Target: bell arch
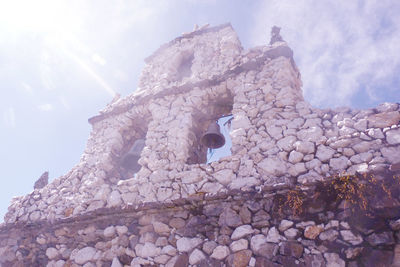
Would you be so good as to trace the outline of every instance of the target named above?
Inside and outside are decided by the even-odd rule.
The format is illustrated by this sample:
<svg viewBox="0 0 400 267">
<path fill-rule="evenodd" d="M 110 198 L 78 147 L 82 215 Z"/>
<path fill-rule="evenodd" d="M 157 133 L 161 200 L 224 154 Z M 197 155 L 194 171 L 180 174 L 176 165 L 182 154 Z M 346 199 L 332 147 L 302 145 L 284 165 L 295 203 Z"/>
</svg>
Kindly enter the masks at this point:
<svg viewBox="0 0 400 267">
<path fill-rule="evenodd" d="M 145 146 L 146 135 L 148 130 L 148 120 L 141 118 L 136 118 L 137 123 L 126 129 L 123 133 L 125 141 L 123 147 L 119 153 L 116 161 L 115 168 L 120 180 L 128 179 L 134 177 L 135 175 L 142 167 L 139 161 L 141 157 L 142 152 Z"/>
<path fill-rule="evenodd" d="M 220 119 L 232 115 L 233 101 L 233 96 L 230 94 L 225 94 L 224 96 L 220 96 L 213 100 L 206 102 L 207 105 L 198 110 L 193 116 L 193 120 L 194 122 L 192 132 L 193 140 L 193 144 L 188 157 L 187 164 L 200 164 L 207 163 L 208 157 L 210 150 L 223 149 L 231 149 L 226 146 L 228 138 L 230 139 L 229 135 L 224 135 L 222 131 L 223 124 L 219 123 Z"/>
</svg>

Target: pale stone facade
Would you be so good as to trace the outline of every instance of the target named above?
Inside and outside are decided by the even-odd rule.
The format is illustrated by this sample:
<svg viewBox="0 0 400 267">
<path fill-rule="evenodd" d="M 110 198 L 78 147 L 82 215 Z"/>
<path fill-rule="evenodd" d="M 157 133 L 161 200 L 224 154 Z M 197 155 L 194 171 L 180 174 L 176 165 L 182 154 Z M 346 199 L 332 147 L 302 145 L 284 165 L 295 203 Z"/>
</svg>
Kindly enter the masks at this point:
<svg viewBox="0 0 400 267">
<path fill-rule="evenodd" d="M 400 104 L 386 103 L 370 110 L 355 110 L 344 108 L 322 110 L 314 108 L 303 99 L 300 74 L 294 62 L 291 50 L 284 41 L 244 51 L 236 34 L 230 25 L 226 25 L 199 30 L 179 37 L 163 46 L 147 59 L 137 90 L 132 94 L 109 105 L 99 115 L 89 119 L 93 128 L 84 153 L 79 163 L 68 173 L 44 187 L 22 197 L 15 198 L 4 219 L 7 224 L 22 222 L 51 222 L 78 217 L 106 208 L 137 208 L 146 203 L 167 203 L 200 195 L 216 196 L 237 190 L 243 192 L 254 190 L 260 192 L 277 187 L 307 186 L 337 174 L 376 171 L 382 170 L 400 161 Z M 251 259 L 251 250 L 260 256 L 270 251 L 272 255 L 297 252 L 295 245 L 289 244 L 288 252 L 278 243 L 284 240 L 294 240 L 305 229 L 289 227 L 265 229 L 248 225 L 255 219 L 242 219 L 231 225 L 233 243 L 205 248 L 204 239 L 179 239 L 175 247 L 168 245 L 157 245 L 158 239 L 139 242 L 128 253 L 139 255 L 136 266 L 152 258 L 149 263 L 165 264 L 180 253 L 191 253 L 188 262 L 193 265 L 209 257 L 222 262 L 231 252 L 244 251 L 238 257 Z M 205 165 L 205 149 L 198 141 L 208 124 L 220 117 L 233 114 L 231 137 L 232 141 L 232 155 Z M 121 168 L 121 159 L 138 139 L 145 139 L 145 146 L 138 161 L 142 168 L 135 174 Z M 95 247 L 85 247 L 72 253 L 69 258 L 78 264 L 93 262 L 107 256 L 98 256 Z M 159 237 L 170 231 L 174 224 L 179 224 L 179 215 L 171 225 L 172 218 L 152 226 Z M 329 266 L 344 266 L 344 261 L 335 253 L 324 253 L 316 261 L 327 262 Z M 45 255 L 57 266 L 61 251 L 48 248 Z M 357 242 L 358 237 L 340 227 L 344 241 Z M 324 230 L 329 233 L 327 226 L 322 225 L 314 237 Z M 326 237 L 336 240 L 340 229 L 337 225 L 334 237 Z M 114 232 L 105 229 L 104 235 L 115 236 Z M 116 259 L 112 266 L 122 266 Z M 294 256 L 300 259 L 303 249 Z M 249 240 L 240 238 L 248 235 L 252 236 Z M 265 242 L 271 245 L 267 248 L 263 246 Z M 267 219 L 269 210 L 264 210 Z M 197 249 L 202 244 L 202 250 Z"/>
</svg>

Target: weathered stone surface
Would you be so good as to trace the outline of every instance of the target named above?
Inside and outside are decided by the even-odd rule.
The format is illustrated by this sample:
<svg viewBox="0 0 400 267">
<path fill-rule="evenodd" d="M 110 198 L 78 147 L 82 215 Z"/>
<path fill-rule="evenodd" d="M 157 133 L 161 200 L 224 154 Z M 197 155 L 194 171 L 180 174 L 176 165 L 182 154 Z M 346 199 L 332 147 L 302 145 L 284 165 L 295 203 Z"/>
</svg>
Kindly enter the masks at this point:
<svg viewBox="0 0 400 267">
<path fill-rule="evenodd" d="M 353 245 L 358 245 L 362 243 L 363 242 L 363 238 L 359 235 L 357 235 L 353 234 L 353 232 L 349 230 L 341 230 L 340 233 L 343 239 L 344 240 L 348 242 Z"/>
<path fill-rule="evenodd" d="M 297 140 L 295 136 L 288 136 L 281 139 L 277 142 L 277 146 L 281 149 L 285 151 L 290 151 L 294 148 L 294 144 L 296 141 Z"/>
<path fill-rule="evenodd" d="M 336 151 L 331 148 L 323 145 L 319 145 L 317 149 L 316 156 L 321 162 L 327 162 L 331 159 L 335 152 Z"/>
<path fill-rule="evenodd" d="M 391 266 L 393 257 L 393 251 L 381 250 L 374 249 L 366 248 L 362 251 L 360 259 L 362 265 L 363 263 L 363 266 L 370 267 L 382 267 Z"/>
<path fill-rule="evenodd" d="M 253 233 L 254 232 L 253 228 L 249 225 L 243 225 L 238 227 L 232 232 L 231 238 L 232 240 L 236 240 Z"/>
<path fill-rule="evenodd" d="M 400 219 L 396 219 L 398 220 L 394 220 L 390 221 L 390 226 L 392 230 L 396 231 L 400 230 Z"/>
<path fill-rule="evenodd" d="M 338 237 L 339 233 L 338 231 L 331 229 L 326 231 L 325 231 L 321 233 L 320 232 L 319 238 L 322 240 L 334 241 Z"/>
<path fill-rule="evenodd" d="M 286 220 L 282 220 L 279 225 L 279 231 L 283 232 L 284 231 L 290 228 L 294 224 L 293 221 Z"/>
<path fill-rule="evenodd" d="M 123 266 L 120 262 L 117 257 L 115 257 L 112 262 L 111 267 L 123 267 Z"/>
<path fill-rule="evenodd" d="M 311 225 L 306 227 L 304 232 L 304 236 L 309 239 L 313 239 L 317 238 L 320 233 L 324 230 L 321 226 Z"/>
<path fill-rule="evenodd" d="M 116 230 L 118 235 L 120 236 L 126 234 L 128 231 L 128 227 L 124 225 L 119 225 L 115 227 Z"/>
<path fill-rule="evenodd" d="M 295 150 L 303 154 L 310 154 L 315 152 L 315 144 L 313 142 L 307 141 L 298 141 L 294 143 Z"/>
<path fill-rule="evenodd" d="M 323 130 L 319 127 L 318 126 L 314 126 L 307 129 L 300 130 L 297 134 L 297 136 L 300 140 L 304 141 L 308 141 L 313 142 L 318 144 L 323 140 L 324 140 L 323 134 Z"/>
<path fill-rule="evenodd" d="M 380 151 L 385 158 L 391 163 L 396 163 L 400 162 L 399 160 L 400 156 L 400 151 L 399 147 L 384 147 L 380 149 Z"/>
<path fill-rule="evenodd" d="M 386 102 L 379 104 L 376 109 L 378 110 L 377 111 L 381 113 L 384 112 L 396 111 L 399 107 L 400 106 L 396 103 L 392 103 Z"/>
<path fill-rule="evenodd" d="M 342 139 L 338 140 L 328 145 L 332 148 L 336 149 L 348 147 L 351 145 L 352 141 L 349 139 Z"/>
<path fill-rule="evenodd" d="M 185 225 L 185 220 L 184 220 L 181 218 L 173 218 L 169 221 L 169 225 L 174 228 L 178 229 L 184 227 Z"/>
<path fill-rule="evenodd" d="M 339 255 L 335 253 L 324 253 L 324 257 L 326 261 L 326 267 L 345 267 L 345 261 L 342 259 L 341 259 Z"/>
<path fill-rule="evenodd" d="M 218 245 L 215 241 L 206 241 L 203 245 L 203 251 L 210 255 L 213 251 Z"/>
<path fill-rule="evenodd" d="M 156 256 L 154 259 L 154 262 L 158 264 L 166 264 L 171 258 L 171 256 L 165 255 L 158 255 L 160 256 Z"/>
<path fill-rule="evenodd" d="M 281 175 L 285 174 L 286 171 L 285 162 L 278 158 L 267 158 L 259 162 L 258 166 L 262 174 L 277 176 L 281 176 Z"/>
<path fill-rule="evenodd" d="M 286 255 L 291 256 L 296 258 L 300 258 L 302 256 L 303 252 L 303 246 L 300 244 L 296 242 L 283 242 L 281 246 L 280 247 L 280 254 L 282 255 Z"/>
<path fill-rule="evenodd" d="M 289 162 L 294 163 L 294 164 L 300 162 L 303 158 L 304 155 L 302 153 L 295 151 L 291 151 L 289 155 Z"/>
<path fill-rule="evenodd" d="M 394 250 L 394 254 L 392 266 L 395 267 L 400 267 L 400 244 L 396 244 Z"/>
<path fill-rule="evenodd" d="M 229 266 L 236 267 L 247 267 L 249 262 L 251 258 L 252 252 L 251 250 L 243 250 L 238 252 L 237 252 L 232 255 L 229 256 L 227 260 L 227 265 Z"/>
<path fill-rule="evenodd" d="M 300 235 L 299 230 L 292 228 L 291 228 L 284 231 L 284 235 L 287 239 L 291 240 L 295 239 Z"/>
<path fill-rule="evenodd" d="M 393 233 L 389 232 L 384 232 L 380 233 L 374 233 L 370 235 L 366 238 L 369 243 L 373 246 L 384 245 L 382 244 L 389 245 L 394 244 L 395 242 L 393 235 Z"/>
<path fill-rule="evenodd" d="M 192 265 L 197 264 L 203 260 L 205 259 L 205 255 L 204 254 L 201 250 L 197 249 L 194 249 L 192 253 L 190 254 L 189 259 L 189 263 Z"/>
<path fill-rule="evenodd" d="M 304 163 L 302 162 L 292 165 L 288 170 L 288 173 L 294 177 L 298 176 L 298 175 L 306 172 L 307 170 Z"/>
<path fill-rule="evenodd" d="M 386 131 L 386 140 L 389 144 L 393 145 L 400 144 L 400 128 L 393 130 Z"/>
<path fill-rule="evenodd" d="M 224 226 L 224 225 L 232 227 L 236 227 L 242 224 L 240 216 L 233 210 L 229 208 L 226 208 L 220 216 L 219 219 L 219 224 L 220 226 Z"/>
<path fill-rule="evenodd" d="M 198 246 L 203 242 L 202 239 L 198 238 L 189 238 L 183 237 L 177 240 L 177 248 L 179 252 L 189 252 Z"/>
<path fill-rule="evenodd" d="M 251 243 L 251 249 L 254 251 L 258 251 L 262 245 L 268 242 L 266 236 L 265 236 L 261 234 L 257 234 L 259 235 L 254 235 L 251 239 L 250 245 Z"/>
<path fill-rule="evenodd" d="M 301 184 L 314 183 L 312 182 L 321 181 L 323 179 L 320 174 L 312 170 L 304 174 L 299 176 L 297 179 L 297 181 Z"/>
<path fill-rule="evenodd" d="M 242 178 L 232 180 L 231 183 L 227 186 L 231 189 L 237 189 L 250 188 L 261 184 L 260 180 L 257 179 L 253 177 L 246 177 L 244 178 L 240 177 Z"/>
<path fill-rule="evenodd" d="M 251 213 L 246 206 L 243 206 L 240 210 L 239 215 L 243 223 L 246 224 L 251 223 L 251 215 L 252 217 Z"/>
<path fill-rule="evenodd" d="M 262 256 L 266 258 L 271 259 L 276 255 L 279 249 L 279 248 L 277 244 L 269 243 L 263 243 L 265 244 L 261 244 L 260 246 L 257 250 L 253 250 L 253 252 L 257 255 Z"/>
<path fill-rule="evenodd" d="M 228 169 L 224 169 L 224 170 L 219 171 L 214 174 L 215 179 L 221 184 L 223 185 L 227 185 L 233 180 L 235 175 L 234 174 L 232 170 Z"/>
<path fill-rule="evenodd" d="M 213 252 L 210 257 L 218 260 L 222 260 L 226 258 L 229 254 L 229 248 L 226 246 L 217 246 L 213 251 Z"/>
<path fill-rule="evenodd" d="M 189 260 L 189 258 L 187 254 L 186 253 L 178 255 L 176 260 L 173 266 L 174 267 L 183 267 L 188 266 Z"/>
<path fill-rule="evenodd" d="M 267 242 L 277 243 L 281 240 L 284 239 L 279 233 L 279 231 L 275 228 L 277 227 L 271 227 L 269 230 L 266 238 Z"/>
<path fill-rule="evenodd" d="M 248 247 L 248 241 L 245 239 L 241 239 L 239 240 L 233 241 L 230 246 L 230 249 L 234 252 L 235 252 L 249 248 Z"/>
<path fill-rule="evenodd" d="M 342 157 L 330 159 L 329 164 L 332 169 L 336 171 L 341 170 L 343 170 L 347 168 L 348 158 L 344 156 L 340 156 Z"/>
<path fill-rule="evenodd" d="M 350 248 L 346 249 L 345 254 L 347 259 L 354 259 L 358 256 L 359 256 L 363 249 L 362 247 L 358 247 L 354 248 Z"/>
<path fill-rule="evenodd" d="M 261 257 L 258 257 L 256 258 L 255 267 L 281 267 L 282 265 L 275 263 L 265 258 Z"/>
<path fill-rule="evenodd" d="M 103 235 L 107 238 L 109 238 L 114 236 L 115 234 L 115 228 L 114 226 L 111 226 L 107 227 L 105 230 L 104 228 Z"/>
<path fill-rule="evenodd" d="M 71 254 L 71 258 L 78 264 L 84 264 L 92 260 L 96 253 L 96 249 L 92 247 L 86 247 L 77 251 L 73 256 L 73 258 Z"/>
<path fill-rule="evenodd" d="M 143 243 L 145 244 L 137 244 L 135 248 L 135 252 L 137 256 L 144 258 L 150 257 L 154 257 L 159 255 L 161 251 L 161 249 L 156 247 L 153 243 L 147 242 Z"/>
<path fill-rule="evenodd" d="M 367 125 L 368 121 L 365 119 L 360 119 L 359 121 L 355 122 L 353 126 L 356 130 L 361 131 L 365 131 L 367 129 Z"/>
<path fill-rule="evenodd" d="M 177 249 L 174 247 L 170 245 L 168 245 L 162 248 L 162 252 L 163 254 L 167 254 L 171 256 L 175 256 L 177 253 Z"/>
<path fill-rule="evenodd" d="M 152 223 L 153 225 L 153 227 L 155 232 L 160 234 L 165 233 L 170 233 L 171 229 L 165 224 L 161 222 L 156 222 L 156 221 Z"/>
<path fill-rule="evenodd" d="M 321 254 L 316 254 L 318 255 L 305 255 L 304 257 L 306 266 L 319 267 L 325 267 L 326 265 L 324 258 Z"/>
<path fill-rule="evenodd" d="M 108 204 L 111 208 L 112 207 L 120 206 L 122 202 L 121 195 L 119 191 L 115 190 L 113 191 L 112 191 L 108 199 Z"/>
<path fill-rule="evenodd" d="M 233 130 L 237 129 L 242 128 L 246 130 L 250 128 L 252 126 L 250 121 L 247 116 L 242 115 L 238 115 L 237 117 L 236 115 L 232 122 L 232 128 Z"/>
<path fill-rule="evenodd" d="M 396 111 L 391 111 L 389 112 L 385 112 L 372 115 L 368 117 L 368 127 L 371 128 L 380 128 L 389 127 L 393 125 L 398 124 L 400 120 L 400 112 Z"/>
<path fill-rule="evenodd" d="M 47 249 L 46 252 L 46 256 L 51 260 L 52 260 L 58 257 L 59 255 L 59 253 L 57 249 L 52 247 L 51 247 Z"/>
</svg>

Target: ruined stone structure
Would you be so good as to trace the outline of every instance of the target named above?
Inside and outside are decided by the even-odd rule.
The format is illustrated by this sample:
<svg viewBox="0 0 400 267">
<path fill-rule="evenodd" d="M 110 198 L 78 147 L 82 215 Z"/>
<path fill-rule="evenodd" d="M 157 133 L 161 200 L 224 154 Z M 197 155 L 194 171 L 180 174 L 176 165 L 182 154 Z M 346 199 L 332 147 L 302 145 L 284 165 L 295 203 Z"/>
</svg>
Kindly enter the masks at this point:
<svg viewBox="0 0 400 267">
<path fill-rule="evenodd" d="M 162 46 L 147 59 L 137 90 L 132 94 L 111 103 L 98 115 L 89 119 L 93 127 L 85 150 L 78 164 L 67 174 L 25 196 L 14 198 L 0 230 L 0 266 L 230 266 L 391 266 L 400 266 L 400 214 L 397 182 L 399 171 L 389 166 L 400 162 L 400 104 L 386 103 L 370 110 L 355 110 L 344 108 L 322 110 L 314 108 L 303 99 L 300 74 L 295 64 L 292 51 L 285 42 L 277 39 L 269 45 L 257 47 L 244 51 L 231 24 L 204 28 L 185 34 Z M 206 149 L 199 141 L 210 122 L 229 114 L 233 115 L 231 136 L 232 142 L 231 155 L 206 165 Z M 387 194 L 370 194 L 365 200 L 369 206 L 359 206 L 374 213 L 365 214 L 350 208 L 353 203 L 345 191 L 330 195 L 335 175 L 350 174 L 355 179 L 363 174 Z M 139 159 L 140 169 L 137 173 L 123 167 L 122 160 L 137 140 L 145 140 Z"/>
</svg>

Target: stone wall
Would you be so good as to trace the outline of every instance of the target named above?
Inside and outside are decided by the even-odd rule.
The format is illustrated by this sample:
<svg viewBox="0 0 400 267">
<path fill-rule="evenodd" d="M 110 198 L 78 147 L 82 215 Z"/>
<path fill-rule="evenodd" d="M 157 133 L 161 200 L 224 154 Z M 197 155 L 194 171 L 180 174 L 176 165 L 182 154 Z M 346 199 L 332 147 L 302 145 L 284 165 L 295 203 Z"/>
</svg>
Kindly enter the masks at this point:
<svg viewBox="0 0 400 267">
<path fill-rule="evenodd" d="M 398 194 L 400 190 L 400 173 L 374 174 L 379 181 L 396 179 L 396 183 L 386 192 L 374 195 L 367 199 L 368 209 L 361 209 L 336 194 L 332 195 L 324 186 L 303 191 L 296 191 L 288 189 L 243 192 L 238 190 L 212 196 L 200 194 L 166 204 L 159 203 L 148 203 L 139 207 L 113 208 L 102 208 L 82 216 L 59 220 L 53 223 L 42 221 L 28 224 L 18 223 L 0 228 L 0 266 L 111 266 L 115 267 L 128 266 L 231 266 L 239 267 L 252 266 L 343 266 L 400 266 L 400 215 Z M 294 193 L 302 194 L 300 206 L 290 204 Z M 395 199 L 385 193 L 389 192 L 394 195 Z M 316 197 L 315 193 L 323 193 Z"/>
<path fill-rule="evenodd" d="M 93 127 L 85 150 L 78 164 L 69 172 L 41 189 L 36 189 L 28 195 L 14 198 L 5 217 L 6 226 L 21 223 L 52 223 L 78 219 L 99 210 L 135 209 L 146 203 L 168 203 L 198 195 L 211 197 L 237 190 L 238 192 L 257 191 L 279 187 L 311 186 L 339 174 L 351 174 L 383 171 L 400 161 L 400 105 L 395 103 L 384 103 L 373 109 L 365 110 L 353 110 L 349 108 L 323 109 L 312 108 L 303 98 L 300 75 L 293 59 L 293 53 L 285 42 L 277 42 L 269 46 L 263 46 L 244 51 L 232 27 L 228 24 L 212 28 L 206 28 L 183 35 L 163 46 L 147 59 L 137 91 L 131 95 L 111 103 L 98 115 L 88 120 Z M 198 141 L 209 123 L 222 116 L 233 114 L 231 137 L 232 141 L 232 155 L 205 165 L 205 150 Z M 141 166 L 140 171 L 135 174 L 121 167 L 121 160 L 137 139 L 145 139 L 145 146 L 138 161 Z M 255 233 L 262 233 L 261 227 Z"/>
</svg>

